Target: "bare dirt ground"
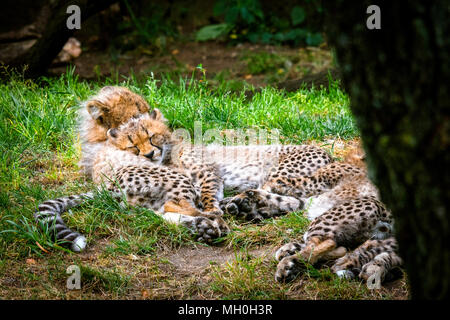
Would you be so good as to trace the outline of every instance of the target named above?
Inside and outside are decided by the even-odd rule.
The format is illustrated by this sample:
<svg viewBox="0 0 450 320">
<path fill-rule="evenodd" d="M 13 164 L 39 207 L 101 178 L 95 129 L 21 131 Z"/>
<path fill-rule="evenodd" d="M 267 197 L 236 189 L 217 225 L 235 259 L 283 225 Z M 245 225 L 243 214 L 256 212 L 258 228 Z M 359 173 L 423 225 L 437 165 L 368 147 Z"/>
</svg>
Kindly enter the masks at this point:
<svg viewBox="0 0 450 320">
<path fill-rule="evenodd" d="M 112 57 L 111 53 L 103 51 L 84 50 L 82 54 L 72 62 L 76 66 L 75 73 L 85 79 L 97 79 L 102 77 L 133 73 L 139 76 L 149 76 L 152 72 L 157 78 L 163 73 L 176 72 L 182 75 L 191 75 L 197 66 L 201 65 L 206 71 L 206 77 L 212 78 L 223 72 L 226 79 L 241 80 L 258 87 L 263 86 L 270 82 L 303 77 L 305 75 L 317 73 L 330 67 L 332 62 L 331 53 L 326 47 L 316 48 L 318 47 L 294 48 L 287 46 L 278 46 L 251 44 L 247 43 L 234 46 L 216 42 L 181 42 L 167 47 L 164 53 L 156 54 L 142 47 L 132 51 Z M 260 53 L 264 53 L 279 57 L 282 65 L 274 65 L 273 70 L 256 74 L 249 71 L 247 57 Z M 57 75 L 65 73 L 67 65 L 55 65 L 49 69 L 50 74 Z"/>
</svg>

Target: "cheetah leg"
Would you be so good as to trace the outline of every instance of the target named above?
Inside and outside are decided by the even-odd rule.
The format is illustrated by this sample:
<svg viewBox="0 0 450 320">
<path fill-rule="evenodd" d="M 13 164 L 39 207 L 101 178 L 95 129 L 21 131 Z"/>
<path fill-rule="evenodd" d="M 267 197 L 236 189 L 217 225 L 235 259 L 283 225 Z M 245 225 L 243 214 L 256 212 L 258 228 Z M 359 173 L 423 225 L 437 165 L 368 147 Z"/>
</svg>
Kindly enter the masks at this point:
<svg viewBox="0 0 450 320">
<path fill-rule="evenodd" d="M 383 281 L 390 270 L 394 268 L 402 265 L 402 259 L 394 252 L 384 252 L 379 254 L 371 261 L 362 266 L 362 269 L 359 275 L 358 275 L 360 279 L 367 281 L 373 276 L 378 276 L 381 282 Z"/>
<path fill-rule="evenodd" d="M 233 197 L 226 198 L 221 201 L 220 204 L 225 212 L 231 215 L 243 218 L 250 221 L 259 221 L 281 215 L 301 209 L 305 203 L 293 197 L 277 195 L 261 189 L 250 189 L 239 194 Z"/>
<path fill-rule="evenodd" d="M 177 213 L 190 216 L 199 216 L 203 214 L 200 211 L 194 207 L 186 200 L 183 199 L 179 201 L 170 200 L 165 203 L 163 207 L 164 211 L 164 212 L 168 212 Z"/>
<path fill-rule="evenodd" d="M 216 172 L 215 166 L 211 165 L 206 168 L 196 168 L 196 174 L 191 174 L 194 180 L 196 180 L 200 186 L 201 198 L 201 202 L 204 208 L 204 212 L 216 215 L 223 215 L 223 212 L 220 207 L 219 202 L 223 197 L 223 181 Z"/>
<path fill-rule="evenodd" d="M 362 279 L 367 281 L 371 276 L 377 274 L 382 281 L 389 271 L 390 270 L 401 265 L 402 261 L 400 257 L 396 253 L 396 244 L 395 240 L 389 239 L 384 240 L 368 240 L 353 251 L 338 259 L 330 269 L 340 277 L 347 278 L 354 278 L 357 276 Z M 381 248 L 382 253 L 379 253 Z"/>
<path fill-rule="evenodd" d="M 285 255 L 281 259 L 277 266 L 277 270 L 275 276 L 276 281 L 281 282 L 289 282 L 295 279 L 295 278 L 304 268 L 304 261 L 309 261 L 312 265 L 322 258 L 332 255 L 340 255 L 344 253 L 345 248 L 340 247 L 336 248 L 336 243 L 332 240 L 320 241 L 318 237 L 314 237 L 309 240 L 306 246 L 300 251 L 299 256 L 297 254 L 289 255 Z"/>
<path fill-rule="evenodd" d="M 331 253 L 335 253 L 336 245 L 336 241 L 329 239 L 324 241 L 320 241 L 319 237 L 312 237 L 308 242 L 304 249 L 300 253 L 303 258 L 308 261 L 312 264 L 314 264 L 322 258 Z"/>
<path fill-rule="evenodd" d="M 204 207 L 204 212 L 206 212 L 217 215 L 222 215 L 223 211 L 220 208 L 219 202 L 223 197 L 223 185 L 221 181 L 215 181 L 207 183 L 206 181 L 201 184 L 201 202 Z"/>
<path fill-rule="evenodd" d="M 295 198 L 299 199 L 309 197 L 323 193 L 330 189 L 324 182 L 320 181 L 314 177 L 297 177 L 295 178 L 278 178 L 270 180 L 263 185 L 263 189 L 277 194 L 295 197 Z"/>
<path fill-rule="evenodd" d="M 323 255 L 325 256 L 321 257 L 325 260 L 335 260 L 344 256 L 347 252 L 347 251 L 345 247 L 337 247 L 337 248 Z"/>
</svg>

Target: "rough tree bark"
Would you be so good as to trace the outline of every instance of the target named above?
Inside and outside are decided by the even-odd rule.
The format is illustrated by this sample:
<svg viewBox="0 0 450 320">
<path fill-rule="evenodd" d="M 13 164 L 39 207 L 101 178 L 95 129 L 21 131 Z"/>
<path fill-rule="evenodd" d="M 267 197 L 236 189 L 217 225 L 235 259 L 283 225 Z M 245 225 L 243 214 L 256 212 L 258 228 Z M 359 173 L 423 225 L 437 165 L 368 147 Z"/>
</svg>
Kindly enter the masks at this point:
<svg viewBox="0 0 450 320">
<path fill-rule="evenodd" d="M 449 222 L 450 176 L 448 170 L 450 166 L 449 146 L 450 140 L 449 106 L 450 98 L 448 92 L 450 80 L 449 56 L 450 52 L 449 7 L 447 1 L 391 1 L 381 2 L 365 1 L 348 3 L 342 0 L 324 1 L 326 13 L 326 31 L 329 42 L 335 49 L 344 84 L 351 98 L 351 107 L 362 136 L 372 178 L 380 190 L 382 199 L 391 209 L 396 220 L 395 228 L 400 247 L 400 254 L 404 260 L 413 299 L 442 299 L 449 298 L 450 272 L 449 237 L 450 233 Z M 375 3 L 381 8 L 381 29 L 370 30 L 366 27 L 367 7 Z"/>
<path fill-rule="evenodd" d="M 117 0 L 98 0 L 94 1 L 82 0 L 57 0 L 51 3 L 51 9 L 52 15 L 40 39 L 26 52 L 12 61 L 9 66 L 20 69 L 27 65 L 24 74 L 27 77 L 34 78 L 43 74 L 51 63 L 61 50 L 68 39 L 75 31 L 67 28 L 66 23 L 69 16 L 66 12 L 68 6 L 77 4 L 80 8 L 82 21 L 95 14 L 105 9 L 113 3 L 117 2 Z"/>
</svg>

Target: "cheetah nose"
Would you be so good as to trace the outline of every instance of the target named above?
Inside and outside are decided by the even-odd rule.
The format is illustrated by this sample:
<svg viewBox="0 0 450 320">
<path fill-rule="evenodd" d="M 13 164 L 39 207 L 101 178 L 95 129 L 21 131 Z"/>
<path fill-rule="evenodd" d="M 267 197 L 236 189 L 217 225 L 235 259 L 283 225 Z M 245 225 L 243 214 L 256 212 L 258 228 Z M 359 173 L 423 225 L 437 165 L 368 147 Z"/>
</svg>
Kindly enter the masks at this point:
<svg viewBox="0 0 450 320">
<path fill-rule="evenodd" d="M 151 160 L 153 158 L 154 154 L 154 150 L 152 151 L 151 152 L 144 155 L 146 157 Z"/>
</svg>

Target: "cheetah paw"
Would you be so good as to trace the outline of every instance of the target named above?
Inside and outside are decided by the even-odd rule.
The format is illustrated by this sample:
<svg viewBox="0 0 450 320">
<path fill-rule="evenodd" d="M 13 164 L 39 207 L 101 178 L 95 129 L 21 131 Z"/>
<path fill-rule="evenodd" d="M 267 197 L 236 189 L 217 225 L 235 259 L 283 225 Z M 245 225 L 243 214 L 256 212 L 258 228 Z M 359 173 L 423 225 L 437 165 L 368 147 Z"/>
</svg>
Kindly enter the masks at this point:
<svg viewBox="0 0 450 320">
<path fill-rule="evenodd" d="M 224 198 L 220 203 L 221 207 L 224 212 L 230 215 L 250 221 L 262 221 L 264 218 L 264 216 L 255 210 L 251 202 L 248 198 L 234 197 Z"/>
<path fill-rule="evenodd" d="M 216 217 L 209 217 L 209 219 L 213 221 L 213 223 L 220 231 L 221 232 L 221 236 L 223 236 L 229 233 L 230 231 L 230 229 L 228 225 L 223 219 L 223 218 L 219 216 L 214 216 Z"/>
<path fill-rule="evenodd" d="M 277 266 L 277 270 L 275 276 L 275 280 L 279 282 L 290 282 L 294 280 L 304 269 L 304 263 L 295 255 L 285 257 L 279 262 Z"/>
<path fill-rule="evenodd" d="M 225 235 L 229 232 L 229 228 L 222 218 L 216 217 L 213 219 L 206 217 L 198 216 L 194 218 L 192 225 L 192 230 L 196 233 L 197 237 L 197 241 L 206 242 L 210 242 L 214 239 L 218 238 Z"/>
<path fill-rule="evenodd" d="M 370 261 L 362 267 L 362 269 L 358 276 L 361 280 L 368 281 L 370 277 L 371 278 L 375 278 L 377 277 L 382 280 L 383 280 L 385 275 L 385 269 L 381 266 L 376 263 L 378 262 Z"/>
<path fill-rule="evenodd" d="M 292 242 L 284 245 L 277 250 L 275 254 L 275 260 L 280 261 L 284 258 L 288 256 L 291 256 L 298 252 L 302 250 L 303 246 L 305 246 L 300 243 L 296 242 Z"/>
</svg>

